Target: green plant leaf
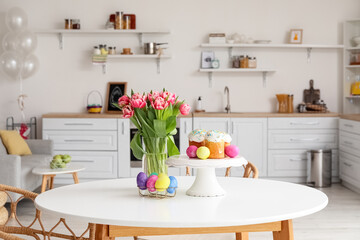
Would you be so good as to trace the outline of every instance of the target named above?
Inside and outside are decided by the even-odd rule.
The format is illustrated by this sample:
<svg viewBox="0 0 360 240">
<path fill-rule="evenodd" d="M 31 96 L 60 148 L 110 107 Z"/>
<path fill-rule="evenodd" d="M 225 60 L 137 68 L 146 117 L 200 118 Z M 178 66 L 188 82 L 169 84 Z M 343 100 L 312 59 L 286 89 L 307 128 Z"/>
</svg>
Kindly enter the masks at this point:
<svg viewBox="0 0 360 240">
<path fill-rule="evenodd" d="M 156 120 L 155 112 L 151 110 L 151 107 L 150 109 L 149 107 L 148 112 L 147 114 L 149 119 L 152 123 L 154 120 L 155 118 Z"/>
<path fill-rule="evenodd" d="M 132 149 L 134 155 L 137 159 L 142 160 L 143 154 L 145 154 L 145 152 L 142 148 L 141 139 L 141 135 L 139 131 L 134 135 L 134 136 L 130 144 L 130 148 Z"/>
<path fill-rule="evenodd" d="M 161 120 L 155 119 L 154 122 L 154 129 L 156 133 L 157 136 L 160 137 L 166 137 L 167 134 L 166 129 L 167 122 L 165 120 Z"/>
<path fill-rule="evenodd" d="M 112 103 L 113 106 L 119 109 L 123 109 L 121 108 L 120 107 L 117 103 Z"/>
<path fill-rule="evenodd" d="M 135 117 L 131 117 L 130 119 L 132 122 L 141 133 L 141 131 L 142 129 L 140 125 Z"/>
<path fill-rule="evenodd" d="M 168 136 L 167 139 L 167 145 L 168 153 L 169 157 L 176 155 L 180 155 L 180 153 L 176 145 L 175 144 L 173 136 Z"/>
<path fill-rule="evenodd" d="M 142 126 L 142 130 L 144 137 L 152 137 L 156 136 L 156 134 L 153 128 L 153 124 L 151 121 L 149 126 L 148 120 L 146 116 L 146 114 L 143 110 L 136 108 L 134 109 L 135 113 L 135 114 Z"/>
<path fill-rule="evenodd" d="M 171 117 L 167 118 L 166 123 L 166 132 L 167 134 L 171 132 L 175 129 L 176 129 L 176 116 L 169 116 Z"/>
</svg>

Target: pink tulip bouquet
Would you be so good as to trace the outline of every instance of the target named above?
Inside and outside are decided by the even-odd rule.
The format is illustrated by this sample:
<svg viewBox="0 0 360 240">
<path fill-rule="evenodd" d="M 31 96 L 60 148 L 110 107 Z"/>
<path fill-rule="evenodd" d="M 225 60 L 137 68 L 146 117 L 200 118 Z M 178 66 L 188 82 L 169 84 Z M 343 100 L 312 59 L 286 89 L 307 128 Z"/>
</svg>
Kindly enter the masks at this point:
<svg viewBox="0 0 360 240">
<path fill-rule="evenodd" d="M 175 144 L 173 136 L 177 133 L 176 126 L 176 118 L 179 114 L 188 115 L 190 111 L 190 106 L 179 100 L 175 94 L 169 92 L 164 89 L 162 92 L 152 91 L 148 93 L 139 94 L 132 91 L 130 96 L 125 95 L 119 98 L 118 105 L 114 104 L 118 108 L 122 109 L 124 118 L 129 118 L 138 130 L 130 144 L 132 150 L 135 157 L 142 160 L 145 155 L 145 172 L 149 175 L 154 172 L 159 173 L 167 173 L 167 168 L 165 161 L 168 156 L 178 155 L 179 151 Z"/>
</svg>

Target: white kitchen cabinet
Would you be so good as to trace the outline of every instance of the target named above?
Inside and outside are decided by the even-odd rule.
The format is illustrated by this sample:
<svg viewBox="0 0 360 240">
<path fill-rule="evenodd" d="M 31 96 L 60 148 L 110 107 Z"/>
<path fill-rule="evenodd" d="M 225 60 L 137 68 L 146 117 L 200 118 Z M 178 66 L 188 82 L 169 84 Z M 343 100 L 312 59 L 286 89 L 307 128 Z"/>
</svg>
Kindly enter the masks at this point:
<svg viewBox="0 0 360 240">
<path fill-rule="evenodd" d="M 338 181 L 339 172 L 338 161 L 338 118 L 334 117 L 312 118 L 269 118 L 268 125 L 268 178 L 284 179 L 295 182 L 305 182 L 307 174 L 307 151 L 313 149 L 332 149 L 332 173 L 333 181 Z"/>
<path fill-rule="evenodd" d="M 230 132 L 230 118 L 217 118 L 211 117 L 197 118 L 195 117 L 193 121 L 194 125 L 193 129 L 195 129 L 216 130 L 226 132 Z"/>
<path fill-rule="evenodd" d="M 340 159 L 339 168 L 340 166 L 340 177 L 344 185 L 351 189 L 360 193 L 360 122 L 350 120 L 340 119 L 340 125 L 339 137 Z"/>
<path fill-rule="evenodd" d="M 180 139 L 180 149 L 179 149 L 181 154 L 186 154 L 186 150 L 189 145 L 188 136 L 189 133 L 193 130 L 192 125 L 192 118 L 179 118 L 180 124 L 180 131 L 179 135 Z"/>
<path fill-rule="evenodd" d="M 230 133 L 233 139 L 232 144 L 238 146 L 240 150 L 240 154 L 244 156 L 247 160 L 251 162 L 258 168 L 260 177 L 267 176 L 267 118 L 230 118 L 231 125 L 231 129 Z M 232 168 L 231 172 L 231 176 L 242 176 L 243 172 L 243 168 Z"/>
<path fill-rule="evenodd" d="M 117 120 L 118 126 L 118 145 L 117 149 L 118 159 L 118 177 L 130 177 L 130 157 L 131 159 L 130 152 L 130 121 L 127 119 L 119 119 Z"/>
</svg>

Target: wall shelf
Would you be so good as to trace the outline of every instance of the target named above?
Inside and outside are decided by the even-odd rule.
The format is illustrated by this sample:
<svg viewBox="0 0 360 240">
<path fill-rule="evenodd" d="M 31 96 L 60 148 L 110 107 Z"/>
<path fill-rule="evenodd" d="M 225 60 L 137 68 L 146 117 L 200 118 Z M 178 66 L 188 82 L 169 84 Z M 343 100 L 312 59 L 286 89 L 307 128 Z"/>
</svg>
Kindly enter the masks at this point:
<svg viewBox="0 0 360 240">
<path fill-rule="evenodd" d="M 40 34 L 57 34 L 59 39 L 59 48 L 62 49 L 64 48 L 64 35 L 68 35 L 72 34 L 81 35 L 91 34 L 95 35 L 116 34 L 120 34 L 124 35 L 129 34 L 134 34 L 138 35 L 140 48 L 141 47 L 143 47 L 143 35 L 146 34 L 170 34 L 170 31 L 166 30 L 146 30 L 136 29 L 124 30 L 120 30 L 108 29 L 110 30 L 102 29 L 83 29 L 79 30 L 55 29 L 45 29 L 41 30 L 35 30 L 35 33 Z"/>
<path fill-rule="evenodd" d="M 107 65 L 109 62 L 110 60 L 111 62 L 113 61 L 125 59 L 155 59 L 156 61 L 157 69 L 157 73 L 160 74 L 160 63 L 162 59 L 170 59 L 171 57 L 171 55 L 167 55 L 165 54 L 160 56 L 160 57 L 157 55 L 148 55 L 142 54 L 126 55 L 117 54 L 115 55 L 108 55 L 107 58 L 107 62 L 103 63 L 99 63 L 93 62 L 93 65 L 97 65 L 102 66 L 103 75 L 104 74 L 106 74 L 107 69 Z"/>
<path fill-rule="evenodd" d="M 360 99 L 360 95 L 358 96 L 349 96 L 345 97 L 350 103 L 354 103 L 355 101 L 359 101 Z"/>
<path fill-rule="evenodd" d="M 238 68 L 212 69 L 201 69 L 200 67 L 199 72 L 204 72 L 208 73 L 209 83 L 209 87 L 212 87 L 213 85 L 213 73 L 257 73 L 262 73 L 263 77 L 263 85 L 264 89 L 266 87 L 267 75 L 268 73 L 272 73 L 276 71 L 275 69 L 270 69 L 260 68 L 252 69 L 248 68 L 244 69 Z"/>
<path fill-rule="evenodd" d="M 345 67 L 349 69 L 355 69 L 360 68 L 360 65 L 346 65 Z"/>
</svg>

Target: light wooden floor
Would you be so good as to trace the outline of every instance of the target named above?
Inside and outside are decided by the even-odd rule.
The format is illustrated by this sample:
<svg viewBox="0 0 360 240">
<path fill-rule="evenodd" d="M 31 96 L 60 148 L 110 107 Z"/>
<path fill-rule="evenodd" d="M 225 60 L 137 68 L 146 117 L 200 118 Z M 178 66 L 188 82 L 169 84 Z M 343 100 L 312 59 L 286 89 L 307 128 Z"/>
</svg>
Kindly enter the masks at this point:
<svg viewBox="0 0 360 240">
<path fill-rule="evenodd" d="M 321 212 L 305 217 L 294 220 L 294 228 L 295 240 L 360 240 L 360 194 L 355 193 L 338 184 L 334 184 L 331 188 L 320 189 L 329 196 L 329 205 Z M 212 235 L 193 235 L 173 236 L 151 237 L 143 237 L 143 239 L 149 239 L 194 240 L 230 240 L 235 239 L 234 234 L 214 234 Z M 34 212 L 32 202 L 25 201 L 19 204 L 18 212 L 19 218 L 25 223 L 29 221 Z M 253 233 L 249 235 L 251 240 L 259 240 L 272 239 L 271 233 Z M 73 222 L 69 221 L 70 225 L 73 226 L 75 232 L 80 232 L 86 225 L 85 223 Z M 57 220 L 48 214 L 44 214 L 43 219 L 46 220 L 45 225 L 51 226 Z M 133 238 L 120 238 L 125 240 Z"/>
</svg>

